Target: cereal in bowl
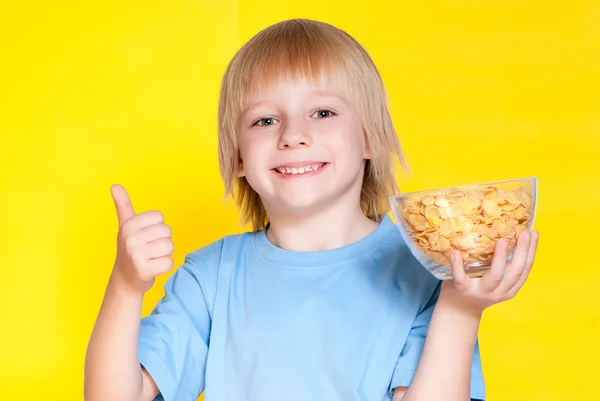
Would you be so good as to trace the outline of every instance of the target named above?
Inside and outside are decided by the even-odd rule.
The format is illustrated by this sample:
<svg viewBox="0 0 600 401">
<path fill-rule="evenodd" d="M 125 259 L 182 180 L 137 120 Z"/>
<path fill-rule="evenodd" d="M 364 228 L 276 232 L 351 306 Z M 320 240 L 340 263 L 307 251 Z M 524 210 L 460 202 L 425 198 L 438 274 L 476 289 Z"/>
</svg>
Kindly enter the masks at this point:
<svg viewBox="0 0 600 401">
<path fill-rule="evenodd" d="M 447 264 L 452 250 L 456 249 L 461 251 L 465 263 L 488 262 L 492 259 L 496 242 L 500 238 L 509 238 L 509 249 L 513 249 L 519 234 L 527 228 L 533 214 L 534 204 L 530 193 L 523 186 L 518 189 L 504 190 L 494 187 L 478 187 L 435 192 L 426 196 L 413 195 L 403 199 L 398 206 L 401 216 L 405 222 L 412 240 L 420 246 L 428 258 L 437 263 Z"/>
</svg>

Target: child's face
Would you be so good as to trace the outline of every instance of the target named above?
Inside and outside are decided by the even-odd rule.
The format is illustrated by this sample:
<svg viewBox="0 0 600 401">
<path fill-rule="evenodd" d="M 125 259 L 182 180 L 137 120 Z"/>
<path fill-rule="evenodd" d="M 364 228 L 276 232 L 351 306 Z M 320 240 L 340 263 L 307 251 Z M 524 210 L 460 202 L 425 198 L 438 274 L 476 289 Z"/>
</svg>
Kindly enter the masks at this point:
<svg viewBox="0 0 600 401">
<path fill-rule="evenodd" d="M 281 80 L 265 91 L 255 94 L 247 99 L 247 105 L 241 117 L 238 141 L 242 161 L 239 174 L 246 177 L 249 183 L 260 196 L 268 212 L 308 213 L 326 208 L 341 202 L 359 202 L 364 170 L 364 160 L 370 157 L 365 144 L 365 136 L 354 107 L 324 86 L 301 80 L 292 83 Z"/>
</svg>

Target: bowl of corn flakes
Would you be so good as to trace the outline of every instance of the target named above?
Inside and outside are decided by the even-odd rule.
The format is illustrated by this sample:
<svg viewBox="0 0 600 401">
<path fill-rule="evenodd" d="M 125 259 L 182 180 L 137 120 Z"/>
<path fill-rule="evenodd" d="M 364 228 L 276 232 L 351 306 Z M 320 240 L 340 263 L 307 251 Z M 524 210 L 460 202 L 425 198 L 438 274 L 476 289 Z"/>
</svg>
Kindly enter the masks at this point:
<svg viewBox="0 0 600 401">
<path fill-rule="evenodd" d="M 531 177 L 459 186 L 400 194 L 389 197 L 392 213 L 403 238 L 411 252 L 426 269 L 438 279 L 445 280 L 453 278 L 450 257 L 452 251 L 459 250 L 462 255 L 466 272 L 469 277 L 480 277 L 490 268 L 496 244 L 500 238 L 509 238 L 508 262 L 512 257 L 518 236 L 525 229 L 532 229 L 535 218 L 537 203 L 537 177 Z"/>
</svg>

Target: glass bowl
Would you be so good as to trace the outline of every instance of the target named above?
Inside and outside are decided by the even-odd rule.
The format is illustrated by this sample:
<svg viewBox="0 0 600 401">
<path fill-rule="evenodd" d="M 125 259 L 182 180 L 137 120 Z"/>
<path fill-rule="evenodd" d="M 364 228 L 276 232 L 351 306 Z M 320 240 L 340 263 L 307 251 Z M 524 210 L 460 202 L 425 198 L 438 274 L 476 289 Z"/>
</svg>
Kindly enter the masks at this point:
<svg viewBox="0 0 600 401">
<path fill-rule="evenodd" d="M 452 271 L 449 256 L 453 250 L 461 251 L 466 272 L 469 277 L 480 277 L 490 268 L 497 240 L 504 237 L 509 239 L 508 261 L 511 260 L 518 235 L 525 229 L 531 230 L 535 219 L 537 204 L 537 177 L 532 177 L 459 186 L 393 195 L 389 199 L 395 222 L 411 252 L 415 257 L 432 275 L 441 280 L 452 279 Z"/>
</svg>

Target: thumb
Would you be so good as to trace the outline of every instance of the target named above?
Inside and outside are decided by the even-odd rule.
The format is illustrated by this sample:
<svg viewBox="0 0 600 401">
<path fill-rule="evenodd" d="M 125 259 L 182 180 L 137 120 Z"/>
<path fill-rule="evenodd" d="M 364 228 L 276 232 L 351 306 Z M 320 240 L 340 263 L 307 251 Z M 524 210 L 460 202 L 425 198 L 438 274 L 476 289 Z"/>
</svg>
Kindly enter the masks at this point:
<svg viewBox="0 0 600 401">
<path fill-rule="evenodd" d="M 126 190 L 122 186 L 118 184 L 111 187 L 111 192 L 117 213 L 118 218 L 119 226 L 121 226 L 128 220 L 135 216 L 135 212 L 132 205 L 130 198 Z"/>
</svg>

